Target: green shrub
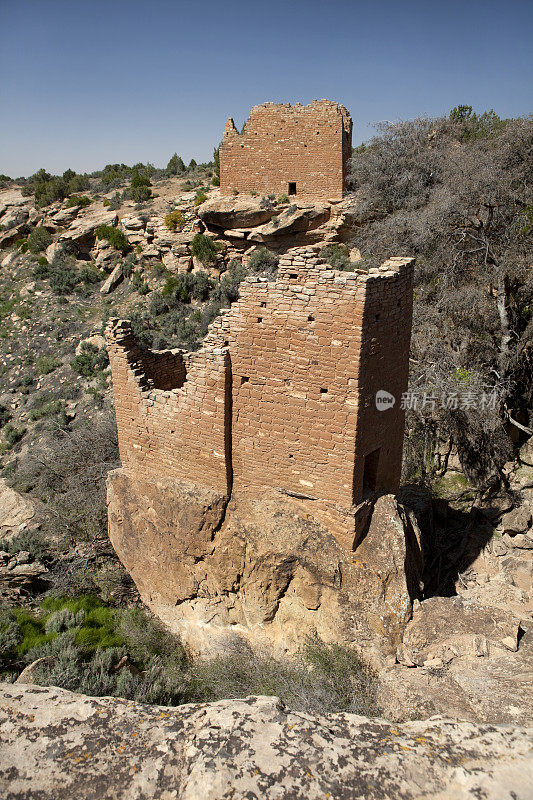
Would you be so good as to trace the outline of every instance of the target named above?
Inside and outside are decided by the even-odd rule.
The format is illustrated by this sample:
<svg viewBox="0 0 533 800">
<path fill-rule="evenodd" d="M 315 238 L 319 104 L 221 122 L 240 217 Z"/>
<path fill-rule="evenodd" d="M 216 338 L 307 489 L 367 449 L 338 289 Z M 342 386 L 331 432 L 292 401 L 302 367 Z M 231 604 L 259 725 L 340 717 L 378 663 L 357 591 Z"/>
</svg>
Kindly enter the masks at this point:
<svg viewBox="0 0 533 800">
<path fill-rule="evenodd" d="M 315 638 L 307 641 L 293 660 L 273 658 L 268 652 L 253 652 L 246 644 L 234 645 L 223 655 L 210 660 L 191 661 L 178 640 L 158 621 L 139 608 L 124 610 L 111 607 L 93 594 L 75 598 L 51 595 L 45 599 L 37 613 L 21 610 L 0 610 L 0 670 L 18 673 L 24 665 L 44 656 L 53 657 L 38 669 L 36 682 L 41 685 L 53 685 L 96 696 L 107 695 L 123 697 L 149 703 L 176 705 L 186 702 L 202 702 L 260 694 L 279 696 L 292 710 L 307 713 L 326 713 L 345 711 L 368 715 L 376 714 L 375 678 L 351 648 L 326 644 Z M 136 671 L 134 675 L 127 669 L 118 672 L 115 667 L 125 655 Z"/>
<path fill-rule="evenodd" d="M 151 183 L 150 179 L 146 174 L 142 174 L 135 170 L 134 170 L 132 178 L 130 191 L 129 193 L 132 199 L 137 202 L 144 202 L 150 199 L 152 195 L 151 188 L 150 190 Z"/>
<path fill-rule="evenodd" d="M 110 199 L 109 206 L 110 210 L 117 210 L 120 208 L 122 204 L 120 195 L 117 191 L 114 196 Z"/>
<path fill-rule="evenodd" d="M 52 236 L 44 227 L 40 226 L 34 229 L 29 235 L 27 239 L 28 249 L 32 254 L 37 254 L 48 247 L 52 242 Z"/>
<path fill-rule="evenodd" d="M 35 184 L 34 190 L 35 206 L 42 207 L 57 201 L 63 200 L 68 194 L 68 186 L 62 178 L 54 177 L 47 181 L 40 181 Z"/>
<path fill-rule="evenodd" d="M 198 190 L 196 194 L 194 203 L 195 207 L 197 207 L 207 200 L 207 195 L 204 191 L 200 190 Z"/>
<path fill-rule="evenodd" d="M 131 278 L 131 282 L 132 288 L 140 294 L 144 295 L 148 294 L 150 290 L 148 284 L 144 280 L 140 271 L 137 270 L 132 272 Z"/>
<path fill-rule="evenodd" d="M 84 377 L 90 379 L 94 378 L 100 372 L 106 368 L 109 363 L 107 353 L 105 349 L 100 349 L 95 345 L 89 342 L 83 342 L 81 346 L 81 351 L 70 363 L 73 370 Z"/>
<path fill-rule="evenodd" d="M 286 195 L 288 194 L 283 194 L 278 198 L 277 203 L 280 205 L 288 204 L 290 201 L 288 196 Z"/>
<path fill-rule="evenodd" d="M 213 152 L 214 174 L 212 180 L 212 186 L 220 186 L 220 151 L 219 147 L 214 148 Z"/>
<path fill-rule="evenodd" d="M 60 366 L 61 362 L 51 355 L 42 355 L 38 357 L 36 364 L 39 375 L 46 375 L 52 372 Z"/>
<path fill-rule="evenodd" d="M 117 227 L 106 225 L 100 225 L 96 230 L 96 237 L 99 239 L 106 239 L 114 248 L 123 252 L 124 254 L 129 248 L 129 243 L 125 234 Z"/>
<path fill-rule="evenodd" d="M 103 207 L 109 207 L 111 205 L 111 201 L 109 199 L 105 199 L 103 202 Z"/>
<path fill-rule="evenodd" d="M 136 260 L 134 255 L 130 254 L 122 263 L 122 272 L 125 278 L 129 278 L 132 274 L 135 267 Z"/>
<path fill-rule="evenodd" d="M 96 284 L 102 280 L 102 275 L 96 266 L 92 263 L 85 266 L 81 269 L 79 273 L 79 277 L 82 282 L 88 286 Z"/>
<path fill-rule="evenodd" d="M 57 416 L 64 410 L 65 402 L 59 399 L 55 399 L 53 400 L 45 400 L 35 407 L 30 410 L 28 414 L 30 421 L 37 421 L 46 417 Z"/>
<path fill-rule="evenodd" d="M 472 106 L 461 105 L 452 109 L 449 115 L 450 121 L 454 123 L 460 132 L 460 140 L 464 142 L 477 139 L 491 137 L 496 135 L 502 131 L 510 120 L 502 119 L 492 110 L 479 115 L 473 111 Z"/>
<path fill-rule="evenodd" d="M 248 261 L 248 267 L 251 272 L 255 274 L 259 274 L 272 275 L 276 272 L 278 264 L 278 257 L 271 251 L 264 247 L 260 247 L 253 251 Z"/>
<path fill-rule="evenodd" d="M 167 175 L 174 175 L 181 174 L 186 171 L 185 165 L 182 159 L 175 152 L 169 161 L 166 168 Z"/>
<path fill-rule="evenodd" d="M 207 273 L 202 271 L 194 273 L 187 273 L 169 277 L 166 282 L 161 292 L 162 298 L 170 298 L 174 301 L 186 303 L 189 303 L 192 298 L 205 302 L 209 297 L 214 284 Z"/>
<path fill-rule="evenodd" d="M 12 447 L 18 442 L 22 439 L 26 432 L 26 427 L 17 428 L 10 423 L 9 423 L 4 426 L 3 431 L 4 437 L 6 442 L 9 447 Z"/>
<path fill-rule="evenodd" d="M 0 427 L 2 427 L 7 424 L 7 423 L 11 418 L 11 413 L 5 406 L 1 405 L 0 406 Z"/>
<path fill-rule="evenodd" d="M 320 253 L 320 257 L 326 259 L 327 263 L 331 265 L 335 269 L 347 271 L 352 267 L 349 258 L 349 251 L 347 246 L 343 244 L 330 244 L 321 248 Z"/>
<path fill-rule="evenodd" d="M 27 529 L 17 533 L 8 540 L 2 542 L 2 548 L 13 554 L 23 551 L 29 552 L 32 559 L 40 561 L 45 561 L 51 555 L 51 547 L 50 543 L 43 535 L 40 531 Z"/>
<path fill-rule="evenodd" d="M 202 233 L 198 233 L 193 238 L 191 244 L 191 251 L 194 257 L 195 257 L 205 266 L 212 264 L 215 262 L 220 248 L 217 245 L 211 238 Z"/>
<path fill-rule="evenodd" d="M 182 212 L 178 210 L 174 210 L 165 216 L 164 222 L 167 228 L 173 232 L 179 231 L 183 228 L 184 220 Z"/>
<path fill-rule="evenodd" d="M 49 280 L 51 289 L 58 295 L 63 295 L 70 294 L 78 284 L 80 279 L 75 258 L 68 254 L 67 250 L 60 250 L 54 257 L 50 264 L 46 264 L 40 260 L 34 267 L 33 272 L 35 278 Z"/>
<path fill-rule="evenodd" d="M 63 178 L 65 181 L 67 173 L 69 173 L 68 184 L 68 195 L 75 194 L 88 190 L 90 187 L 90 182 L 88 176 L 85 174 L 76 174 L 71 170 L 69 170 L 63 174 Z"/>
<path fill-rule="evenodd" d="M 39 256 L 38 262 L 37 262 L 39 266 L 44 267 L 48 266 L 49 263 L 46 257 L 45 256 L 41 256 L 40 258 Z"/>
<path fill-rule="evenodd" d="M 235 646 L 230 653 L 208 661 L 200 661 L 194 665 L 197 699 L 214 700 L 243 697 L 251 694 L 279 696 L 291 709 L 308 713 L 326 713 L 341 711 L 370 715 L 377 713 L 375 694 L 375 678 L 369 669 L 364 666 L 354 650 L 343 646 L 326 644 L 317 638 L 307 640 L 293 661 L 275 659 L 269 653 L 254 652 L 245 645 Z"/>
<path fill-rule="evenodd" d="M 66 203 L 66 207 L 70 208 L 78 206 L 81 208 L 84 208 L 88 206 L 92 203 L 92 200 L 88 197 L 84 195 L 83 196 L 75 195 L 71 195 L 68 199 Z"/>
</svg>

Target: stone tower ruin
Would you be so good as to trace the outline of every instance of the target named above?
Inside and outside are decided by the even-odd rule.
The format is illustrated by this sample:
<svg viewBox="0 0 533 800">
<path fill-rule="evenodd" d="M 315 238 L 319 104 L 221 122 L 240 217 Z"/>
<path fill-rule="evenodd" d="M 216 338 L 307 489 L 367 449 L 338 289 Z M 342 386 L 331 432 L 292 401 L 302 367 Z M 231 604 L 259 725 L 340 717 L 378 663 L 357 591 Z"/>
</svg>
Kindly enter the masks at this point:
<svg viewBox="0 0 533 800">
<path fill-rule="evenodd" d="M 296 513 L 309 515 L 330 530 L 345 549 L 353 550 L 358 540 L 357 510 L 367 494 L 397 491 L 400 479 L 404 417 L 399 400 L 407 386 L 412 296 L 412 259 L 392 258 L 376 270 L 347 272 L 335 271 L 319 257 L 320 245 L 291 249 L 281 258 L 276 281 L 249 276 L 241 287 L 241 298 L 213 322 L 200 351 L 189 353 L 178 350 L 158 352 L 140 348 L 127 323 L 115 321 L 107 332 L 114 391 L 122 469 L 136 480 L 185 482 L 215 493 L 224 504 L 229 498 L 265 496 L 293 498 Z M 395 404 L 377 408 L 376 393 L 382 390 L 395 397 Z"/>
<path fill-rule="evenodd" d="M 307 106 L 267 103 L 253 107 L 242 132 L 238 132 L 232 119 L 228 119 L 224 137 L 220 146 L 220 184 L 222 194 L 230 195 L 234 192 L 286 195 L 295 199 L 339 200 L 345 191 L 352 138 L 352 120 L 346 108 L 329 100 L 315 101 Z"/>
</svg>

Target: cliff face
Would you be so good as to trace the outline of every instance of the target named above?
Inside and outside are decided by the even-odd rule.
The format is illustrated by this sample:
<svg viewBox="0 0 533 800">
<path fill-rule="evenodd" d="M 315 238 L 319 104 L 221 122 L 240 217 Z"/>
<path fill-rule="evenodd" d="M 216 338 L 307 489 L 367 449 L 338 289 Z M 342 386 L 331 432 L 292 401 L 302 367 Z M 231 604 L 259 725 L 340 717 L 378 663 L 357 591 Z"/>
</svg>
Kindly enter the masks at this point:
<svg viewBox="0 0 533 800">
<path fill-rule="evenodd" d="M 114 698 L 92 698 L 57 689 L 3 684 L 0 691 L 0 786 L 5 800 L 33 797 L 43 800 L 96 800 L 104 797 L 108 800 L 210 800 L 262 798 L 281 800 L 317 800 L 328 796 L 341 800 L 373 800 L 435 798 L 471 798 L 528 800 L 533 779 L 532 729 L 446 721 L 439 718 L 393 725 L 383 720 L 347 714 L 312 715 L 290 712 L 277 698 L 257 697 L 175 708 L 147 706 Z"/>
</svg>

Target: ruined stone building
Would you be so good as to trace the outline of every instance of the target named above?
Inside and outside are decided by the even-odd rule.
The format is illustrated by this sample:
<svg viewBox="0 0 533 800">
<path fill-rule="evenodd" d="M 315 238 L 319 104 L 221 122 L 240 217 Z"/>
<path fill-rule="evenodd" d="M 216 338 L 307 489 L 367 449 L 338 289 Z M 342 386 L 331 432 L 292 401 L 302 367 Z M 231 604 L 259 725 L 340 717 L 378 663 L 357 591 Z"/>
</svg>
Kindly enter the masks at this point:
<svg viewBox="0 0 533 800">
<path fill-rule="evenodd" d="M 332 101 L 320 100 L 306 106 L 268 103 L 253 107 L 242 133 L 238 132 L 232 119 L 228 120 L 224 137 L 220 147 L 220 185 L 222 194 L 238 192 L 295 196 L 295 198 L 323 200 L 340 199 L 345 191 L 352 138 L 352 120 L 346 108 Z"/>
<path fill-rule="evenodd" d="M 114 389 L 120 453 L 123 469 L 134 478 L 152 483 L 160 480 L 186 482 L 226 498 L 272 496 L 294 497 L 296 512 L 309 515 L 326 526 L 349 551 L 357 539 L 357 507 L 369 492 L 396 492 L 400 478 L 404 421 L 399 399 L 407 387 L 412 295 L 412 259 L 392 258 L 379 269 L 340 273 L 320 261 L 318 245 L 290 250 L 281 258 L 276 281 L 249 276 L 241 287 L 241 297 L 213 323 L 200 351 L 189 353 L 176 350 L 156 352 L 139 347 L 127 323 L 115 322 L 109 330 L 109 353 Z M 383 410 L 377 408 L 375 395 L 381 389 L 396 397 L 396 403 Z"/>
</svg>

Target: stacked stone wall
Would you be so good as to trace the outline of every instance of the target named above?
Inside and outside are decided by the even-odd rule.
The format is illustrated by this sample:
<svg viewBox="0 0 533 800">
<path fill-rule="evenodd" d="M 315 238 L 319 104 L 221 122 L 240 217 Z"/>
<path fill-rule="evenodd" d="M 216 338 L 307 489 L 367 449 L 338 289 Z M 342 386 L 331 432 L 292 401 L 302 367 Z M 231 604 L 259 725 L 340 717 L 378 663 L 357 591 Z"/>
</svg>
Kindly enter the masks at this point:
<svg viewBox="0 0 533 800">
<path fill-rule="evenodd" d="M 115 400 L 120 456 L 123 467 L 140 480 L 161 478 L 188 482 L 225 494 L 231 490 L 231 474 L 227 457 L 228 399 L 229 366 L 227 352 L 220 349 L 204 349 L 195 354 L 173 354 L 175 358 L 153 358 L 150 352 L 138 346 L 127 323 L 113 322 L 109 332 L 109 352 Z M 143 365 L 148 362 L 152 368 L 149 378 Z M 156 386 L 170 386 L 174 380 L 176 388 L 161 389 Z M 183 362 L 183 369 L 180 365 L 176 355 L 180 356 Z"/>
<path fill-rule="evenodd" d="M 226 133 L 220 147 L 220 168 L 221 192 L 230 195 L 233 191 L 280 195 L 289 193 L 289 183 L 296 184 L 296 198 L 323 200 L 340 198 L 345 190 L 348 164 L 351 153 L 352 121 L 346 109 L 334 102 L 321 99 L 307 106 L 269 103 L 253 107 L 243 133 L 239 134 L 232 121 L 226 126 Z"/>
<path fill-rule="evenodd" d="M 256 497 L 279 492 L 293 498 L 298 512 L 323 522 L 347 548 L 352 546 L 356 538 L 357 506 L 365 497 L 364 477 L 369 455 L 380 450 L 372 465 L 373 490 L 395 492 L 399 486 L 404 420 L 400 405 L 401 393 L 406 390 L 412 301 L 412 259 L 391 259 L 375 271 L 338 272 L 319 258 L 320 245 L 292 249 L 281 258 L 276 281 L 250 276 L 241 286 L 241 299 L 212 323 L 202 350 L 193 355 L 176 353 L 165 359 L 158 353 L 153 364 L 148 351 L 139 350 L 124 323 L 115 323 L 110 336 L 110 357 L 115 392 L 121 459 L 125 468 L 135 473 L 188 481 L 232 495 Z M 374 397 L 381 388 L 395 397 L 394 406 L 378 411 Z M 154 383 L 168 387 L 174 379 L 177 388 L 158 389 Z M 150 378 L 142 365 L 151 363 Z"/>
</svg>

